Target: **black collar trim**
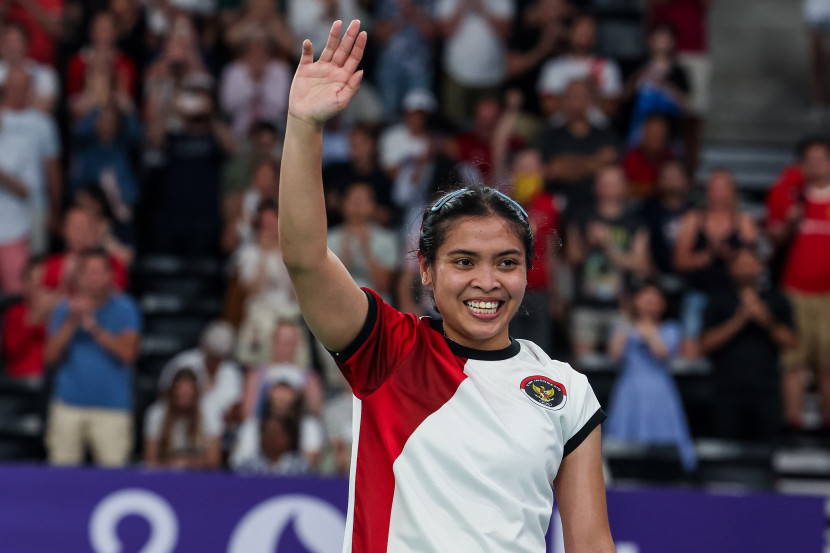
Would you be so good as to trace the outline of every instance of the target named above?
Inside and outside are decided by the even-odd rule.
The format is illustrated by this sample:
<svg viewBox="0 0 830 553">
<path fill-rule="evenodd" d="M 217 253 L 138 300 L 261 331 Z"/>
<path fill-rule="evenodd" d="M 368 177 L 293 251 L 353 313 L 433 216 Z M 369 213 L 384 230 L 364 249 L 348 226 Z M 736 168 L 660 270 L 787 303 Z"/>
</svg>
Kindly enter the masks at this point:
<svg viewBox="0 0 830 553">
<path fill-rule="evenodd" d="M 484 350 L 466 347 L 456 343 L 450 339 L 444 334 L 442 319 L 431 319 L 430 324 L 432 328 L 443 336 L 447 344 L 454 355 L 465 358 L 470 359 L 486 361 L 495 361 L 506 360 L 516 356 L 521 351 L 521 346 L 519 342 L 511 337 L 510 340 L 510 345 L 505 348 L 497 350 Z"/>
</svg>

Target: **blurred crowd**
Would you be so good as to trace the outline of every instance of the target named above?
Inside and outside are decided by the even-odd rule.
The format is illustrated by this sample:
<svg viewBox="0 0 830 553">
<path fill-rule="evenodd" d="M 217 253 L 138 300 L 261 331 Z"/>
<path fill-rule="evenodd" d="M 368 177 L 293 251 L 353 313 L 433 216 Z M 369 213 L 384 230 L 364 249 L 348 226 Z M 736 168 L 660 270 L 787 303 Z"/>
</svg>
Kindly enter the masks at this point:
<svg viewBox="0 0 830 553">
<path fill-rule="evenodd" d="M 718 167 L 696 186 L 700 129 L 708 108 L 707 0 L 650 0 L 643 10 L 643 59 L 615 61 L 591 0 L 4 0 L 0 7 L 0 292 L 16 299 L 3 312 L 3 371 L 12 378 L 50 378 L 52 390 L 45 438 L 50 463 L 120 465 L 130 461 L 137 444 L 147 465 L 288 474 L 349 471 L 352 397 L 333 363 L 303 324 L 279 249 L 277 193 L 288 93 L 301 39 L 310 38 L 319 54 L 333 20 L 359 18 L 369 33 L 363 88 L 347 110 L 327 125 L 324 136 L 323 175 L 331 248 L 361 286 L 370 286 L 403 311 L 431 314 L 431 299 L 420 287 L 414 254 L 421 209 L 443 189 L 487 184 L 514 196 L 527 210 L 537 240 L 523 308 L 513 323 L 512 335 L 533 340 L 555 358 L 570 360 L 579 371 L 618 365 L 620 375 L 609 404 L 608 439 L 677 444 L 687 469 L 695 464 L 689 428 L 671 371 L 709 362 L 720 435 L 737 439 L 774 440 L 783 425 L 803 429 L 804 390 L 815 381 L 822 395 L 823 427 L 830 427 L 830 182 L 830 143 L 818 136 L 798 146 L 798 159 L 769 190 L 765 214 L 745 210 L 731 169 Z M 157 399 L 138 419 L 143 434 L 135 445 L 134 375 L 141 347 L 142 317 L 130 286 L 131 267 L 148 254 L 219 260 L 228 267 L 223 320 L 208 324 L 197 347 L 172 357 L 160 374 Z"/>
</svg>

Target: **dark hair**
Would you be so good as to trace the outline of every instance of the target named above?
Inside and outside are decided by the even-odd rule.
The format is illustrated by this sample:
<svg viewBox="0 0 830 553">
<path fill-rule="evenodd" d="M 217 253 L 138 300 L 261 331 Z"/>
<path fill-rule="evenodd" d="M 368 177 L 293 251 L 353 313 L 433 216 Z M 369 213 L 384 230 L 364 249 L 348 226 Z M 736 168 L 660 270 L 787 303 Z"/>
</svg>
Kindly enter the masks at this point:
<svg viewBox="0 0 830 553">
<path fill-rule="evenodd" d="M 646 116 L 643 121 L 643 126 L 649 123 L 653 122 L 658 121 L 662 123 L 668 127 L 669 122 L 665 115 L 658 111 L 653 111 Z"/>
<path fill-rule="evenodd" d="M 98 246 L 94 246 L 81 251 L 79 255 L 80 265 L 84 265 L 90 258 L 99 258 L 105 261 L 107 268 L 111 270 L 110 259 L 110 255 L 105 248 Z"/>
<path fill-rule="evenodd" d="M 648 37 L 658 33 L 664 32 L 670 34 L 675 40 L 677 37 L 677 33 L 675 27 L 671 24 L 667 22 L 659 22 L 650 27 L 648 31 Z"/>
<path fill-rule="evenodd" d="M 253 123 L 249 130 L 249 136 L 253 136 L 261 132 L 269 132 L 277 136 L 278 131 L 275 125 L 268 121 L 262 120 L 258 120 L 257 122 Z"/>
<path fill-rule="evenodd" d="M 489 187 L 473 187 L 454 191 L 441 196 L 424 210 L 419 240 L 419 251 L 428 267 L 434 264 L 437 252 L 455 222 L 461 218 L 499 216 L 510 223 L 525 248 L 525 259 L 528 270 L 533 266 L 534 250 L 533 246 L 534 240 L 532 230 L 524 212 L 517 202 Z"/>
<path fill-rule="evenodd" d="M 262 214 L 267 211 L 272 211 L 279 216 L 278 203 L 272 199 L 262 199 L 257 206 L 256 214 L 252 223 L 253 229 L 258 232 L 260 230 Z"/>
<path fill-rule="evenodd" d="M 809 136 L 800 141 L 799 142 L 796 147 L 796 152 L 799 159 L 803 160 L 808 150 L 815 146 L 823 147 L 830 154 L 830 138 L 823 135 L 817 135 L 815 136 Z"/>
<path fill-rule="evenodd" d="M 89 181 L 75 192 L 75 200 L 73 203 L 74 207 L 79 207 L 77 201 L 78 194 L 85 193 L 94 201 L 98 204 L 102 215 L 108 222 L 113 223 L 115 220 L 114 214 L 109 200 L 100 184 L 95 181 Z"/>
</svg>

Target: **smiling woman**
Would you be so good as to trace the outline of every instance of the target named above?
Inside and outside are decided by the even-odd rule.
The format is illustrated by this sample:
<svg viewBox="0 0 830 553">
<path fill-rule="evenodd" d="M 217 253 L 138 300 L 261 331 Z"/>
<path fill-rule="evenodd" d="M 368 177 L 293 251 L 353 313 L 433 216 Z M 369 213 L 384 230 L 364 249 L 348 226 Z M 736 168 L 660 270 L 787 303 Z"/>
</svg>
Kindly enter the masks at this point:
<svg viewBox="0 0 830 553">
<path fill-rule="evenodd" d="M 432 289 L 442 321 L 401 313 L 385 302 L 376 291 L 359 288 L 338 258 L 326 246 L 326 218 L 321 173 L 323 123 L 345 107 L 358 89 L 363 72 L 357 70 L 367 40 L 354 20 L 340 41 L 342 23 L 333 24 L 327 45 L 315 63 L 311 43 L 306 40 L 291 90 L 280 186 L 280 240 L 284 259 L 308 326 L 335 357 L 355 396 L 354 440 L 344 552 L 399 552 L 542 553 L 553 504 L 553 483 L 562 519 L 567 553 L 609 553 L 614 551 L 607 518 L 601 462 L 599 425 L 605 416 L 585 376 L 550 358 L 535 343 L 510 339 L 507 326 L 521 304 L 532 259 L 533 237 L 525 211 L 510 198 L 491 188 L 462 189 L 447 193 L 425 209 L 418 252 L 422 281 Z"/>
</svg>

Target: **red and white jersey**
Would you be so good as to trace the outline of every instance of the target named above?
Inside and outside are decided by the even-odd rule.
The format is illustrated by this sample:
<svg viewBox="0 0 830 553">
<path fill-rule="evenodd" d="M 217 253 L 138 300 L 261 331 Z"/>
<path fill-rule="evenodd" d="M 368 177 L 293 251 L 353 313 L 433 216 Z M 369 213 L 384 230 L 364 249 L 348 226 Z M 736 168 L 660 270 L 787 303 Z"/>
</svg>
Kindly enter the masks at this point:
<svg viewBox="0 0 830 553">
<path fill-rule="evenodd" d="M 357 553 L 404 552 L 435 553 L 543 552 L 553 504 L 552 484 L 563 457 L 573 451 L 605 417 L 585 376 L 563 363 L 551 360 L 536 344 L 516 339 L 504 350 L 488 351 L 465 348 L 444 337 L 441 322 L 398 312 L 369 290 L 369 310 L 366 323 L 353 344 L 334 356 L 355 394 L 354 433 L 347 527 L 343 551 Z"/>
</svg>

